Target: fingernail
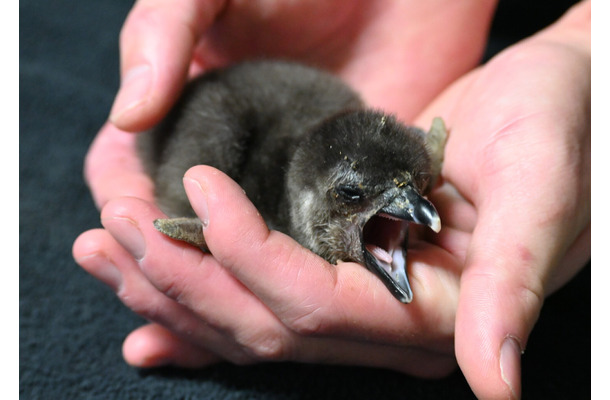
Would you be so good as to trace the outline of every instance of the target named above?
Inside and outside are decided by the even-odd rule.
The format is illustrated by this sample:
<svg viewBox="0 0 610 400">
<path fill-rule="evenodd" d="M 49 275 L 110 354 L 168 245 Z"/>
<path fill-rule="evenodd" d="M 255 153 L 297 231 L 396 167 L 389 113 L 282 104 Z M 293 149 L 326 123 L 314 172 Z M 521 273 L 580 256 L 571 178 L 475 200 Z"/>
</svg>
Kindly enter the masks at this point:
<svg viewBox="0 0 610 400">
<path fill-rule="evenodd" d="M 122 284 L 122 275 L 117 267 L 105 256 L 98 253 L 93 254 L 76 259 L 76 262 L 80 265 L 96 278 L 106 284 L 116 292 L 119 290 Z"/>
<path fill-rule="evenodd" d="M 209 225 L 209 215 L 207 201 L 205 193 L 203 189 L 198 181 L 187 177 L 183 177 L 183 182 L 185 189 L 193 207 L 201 221 L 204 229 Z"/>
<path fill-rule="evenodd" d="M 512 392 L 513 398 L 518 399 L 520 398 L 521 390 L 520 382 L 521 362 L 521 358 L 522 352 L 521 347 L 516 339 L 512 337 L 507 337 L 504 341 L 501 347 L 500 358 L 500 366 L 502 378 Z"/>
<path fill-rule="evenodd" d="M 144 238 L 136 222 L 128 218 L 120 217 L 110 217 L 102 220 L 102 224 L 121 245 L 139 262 L 144 256 L 146 247 Z"/>
<path fill-rule="evenodd" d="M 152 79 L 152 68 L 147 63 L 133 68 L 126 72 L 122 80 L 120 89 L 112 107 L 109 118 L 113 122 L 120 118 L 124 113 L 137 107 L 147 100 L 151 85 Z"/>
</svg>

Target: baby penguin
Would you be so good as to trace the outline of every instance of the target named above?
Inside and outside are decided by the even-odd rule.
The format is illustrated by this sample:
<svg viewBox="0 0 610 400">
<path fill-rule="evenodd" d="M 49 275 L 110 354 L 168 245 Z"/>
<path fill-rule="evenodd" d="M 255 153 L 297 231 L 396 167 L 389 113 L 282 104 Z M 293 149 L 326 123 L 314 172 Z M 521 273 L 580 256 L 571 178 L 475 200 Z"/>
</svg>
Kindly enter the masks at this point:
<svg viewBox="0 0 610 400">
<path fill-rule="evenodd" d="M 437 233 L 441 228 L 440 219 L 433 205 L 423 197 L 434 185 L 442 165 L 446 134 L 442 119 L 436 118 L 428 134 L 417 128 L 401 124 L 392 116 L 366 108 L 358 95 L 337 78 L 320 70 L 293 63 L 277 61 L 260 61 L 244 63 L 206 73 L 188 84 L 182 96 L 166 118 L 150 132 L 139 135 L 138 150 L 146 169 L 154 181 L 158 206 L 171 218 L 153 221 L 157 229 L 172 238 L 186 241 L 207 251 L 201 224 L 192 209 L 182 186 L 182 176 L 192 165 L 205 164 L 220 169 L 241 185 L 270 228 L 284 232 L 331 263 L 350 261 L 362 264 L 379 277 L 398 300 L 408 304 L 413 297 L 406 270 L 408 223 L 425 224 Z"/>
</svg>

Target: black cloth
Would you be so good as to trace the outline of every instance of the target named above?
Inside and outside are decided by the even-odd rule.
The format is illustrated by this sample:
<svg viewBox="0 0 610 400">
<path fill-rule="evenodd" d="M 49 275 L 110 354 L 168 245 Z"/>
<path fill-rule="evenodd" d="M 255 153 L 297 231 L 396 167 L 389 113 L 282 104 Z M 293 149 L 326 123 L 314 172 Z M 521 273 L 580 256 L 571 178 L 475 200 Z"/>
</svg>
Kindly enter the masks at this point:
<svg viewBox="0 0 610 400">
<path fill-rule="evenodd" d="M 19 145 L 20 247 L 19 292 L 20 300 L 20 338 L 19 349 L 20 397 L 24 399 L 352 399 L 449 399 L 472 398 L 473 394 L 459 371 L 442 380 L 422 380 L 383 370 L 367 368 L 274 363 L 242 367 L 225 364 L 194 371 L 166 368 L 143 371 L 126 366 L 121 355 L 121 344 L 126 335 L 144 321 L 122 305 L 112 292 L 77 266 L 71 256 L 71 244 L 80 232 L 100 226 L 99 217 L 82 177 L 83 160 L 92 139 L 105 120 L 118 85 L 118 33 L 132 2 L 117 0 L 75 1 L 71 0 L 21 0 L 20 5 L 20 141 Z M 590 398 L 590 267 L 586 267 L 574 280 L 547 300 L 523 358 L 523 392 L 525 398 Z M 543 6 L 513 0 L 501 3 L 494 31 L 497 40 L 490 48 L 490 52 L 538 29 L 561 15 L 572 1 L 547 3 Z"/>
</svg>

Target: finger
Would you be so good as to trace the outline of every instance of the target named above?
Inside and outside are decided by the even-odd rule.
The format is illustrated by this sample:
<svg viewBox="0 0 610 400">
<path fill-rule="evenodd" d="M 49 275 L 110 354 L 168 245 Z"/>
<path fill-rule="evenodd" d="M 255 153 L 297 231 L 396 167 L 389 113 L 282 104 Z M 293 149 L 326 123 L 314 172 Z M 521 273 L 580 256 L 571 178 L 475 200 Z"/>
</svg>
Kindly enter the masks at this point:
<svg viewBox="0 0 610 400">
<path fill-rule="evenodd" d="M 324 339 L 311 339 L 315 346 L 311 342 L 304 345 L 310 350 L 302 353 L 306 356 L 298 361 L 332 364 L 353 365 L 362 365 L 389 369 L 424 378 L 441 378 L 453 372 L 457 365 L 454 358 L 451 354 L 441 354 L 414 348 L 387 346 L 382 346 L 372 343 L 358 343 L 347 341 Z M 183 339 L 164 327 L 157 324 L 147 324 L 131 332 L 125 340 L 123 346 L 123 356 L 130 365 L 141 368 L 150 368 L 168 365 L 172 365 L 187 368 L 201 368 L 224 361 L 216 355 Z M 319 348 L 324 350 L 319 352 L 311 352 L 312 348 Z M 260 359 L 259 361 L 272 361 Z"/>
<path fill-rule="evenodd" d="M 374 331 L 378 340 L 393 343 L 412 343 L 413 333 L 425 331 L 431 333 L 427 339 L 436 340 L 452 332 L 455 300 L 457 295 L 456 272 L 447 267 L 458 264 L 453 257 L 439 249 L 411 253 L 411 274 L 414 285 L 419 294 L 415 303 L 405 306 L 392 297 L 383 284 L 362 266 L 352 263 L 342 263 L 332 266 L 285 235 L 275 231 L 269 231 L 262 218 L 238 185 L 221 172 L 210 167 L 200 166 L 187 171 L 184 181 L 186 191 L 195 210 L 203 221 L 207 221 L 204 235 L 214 257 L 260 299 L 292 330 L 303 335 L 322 334 L 339 334 L 348 337 L 370 337 Z M 384 327 L 383 332 L 379 332 L 380 325 Z"/>
<path fill-rule="evenodd" d="M 136 152 L 136 136 L 122 131 L 110 124 L 105 124 L 94 140 L 86 157 L 84 169 L 85 177 L 93 196 L 96 206 L 101 209 L 109 199 L 122 196 L 132 196 L 152 201 L 154 188 L 152 181 L 144 171 Z"/>
<path fill-rule="evenodd" d="M 84 232 L 78 237 L 73 246 L 73 254 L 76 261 L 84 269 L 98 279 L 107 284 L 116 292 L 118 297 L 126 306 L 139 315 L 149 320 L 171 328 L 173 332 L 184 340 L 205 348 L 209 351 L 229 360 L 242 363 L 250 359 L 244 354 L 243 350 L 211 327 L 188 309 L 172 299 L 159 292 L 146 278 L 139 269 L 131 254 L 121 247 L 107 231 L 100 229 Z M 144 350 L 140 347 L 138 351 L 140 355 L 144 354 Z M 151 352 L 156 352 L 154 347 Z M 153 353 L 150 357 L 155 358 Z"/>
<path fill-rule="evenodd" d="M 187 368 L 199 368 L 217 363 L 224 360 L 215 354 L 191 343 L 176 335 L 162 326 L 152 323 L 141 327 L 131 332 L 125 340 L 123 344 L 123 356 L 127 363 L 133 366 L 143 368 L 150 368 L 168 365 L 172 365 Z"/>
<path fill-rule="evenodd" d="M 472 203 L 463 198 L 454 186 L 446 181 L 443 185 L 436 189 L 428 196 L 434 205 L 442 219 L 442 228 L 450 227 L 463 232 L 472 233 L 476 224 L 476 210 Z"/>
<path fill-rule="evenodd" d="M 482 168 L 479 181 L 481 193 L 487 194 L 477 199 L 479 211 L 478 224 L 474 231 L 461 283 L 461 293 L 456 322 L 456 352 L 460 365 L 476 394 L 481 397 L 489 398 L 510 396 L 517 399 L 520 395 L 520 357 L 549 289 L 549 277 L 571 275 L 583 264 L 570 265 L 566 271 L 557 271 L 560 261 L 576 238 L 587 227 L 586 192 L 582 186 L 583 177 L 576 165 L 583 165 L 573 159 L 582 156 L 571 150 L 573 146 L 537 146 L 523 141 L 523 136 L 505 133 L 499 145 L 488 147 L 489 154 L 498 169 Z M 515 167 L 501 168 L 500 163 L 508 158 L 500 153 L 520 142 L 528 151 L 519 152 L 518 165 L 528 165 L 528 173 L 514 180 Z M 535 119 L 529 119 L 521 129 L 519 123 L 512 127 L 517 132 L 526 127 L 531 132 L 554 132 L 551 126 L 538 126 Z M 569 140 L 576 140 L 570 133 Z M 529 188 L 526 194 L 522 188 Z"/>
<path fill-rule="evenodd" d="M 476 224 L 476 211 L 473 205 L 462 197 L 457 190 L 450 183 L 445 182 L 442 186 L 432 192 L 429 196 L 441 218 L 442 224 L 442 230 L 438 233 L 434 233 L 429 230 L 423 230 L 420 234 L 427 241 L 437 245 L 451 253 L 458 260 L 460 265 L 463 265 L 466 257 L 466 250 L 470 242 L 472 232 Z"/>
<path fill-rule="evenodd" d="M 268 359 L 283 357 L 280 353 L 291 347 L 292 339 L 277 318 L 246 288 L 238 281 L 211 256 L 190 245 L 169 238 L 154 229 L 153 220 L 164 216 L 155 206 L 136 198 L 120 198 L 109 202 L 102 211 L 102 223 L 106 229 L 121 246 L 131 259 L 131 266 L 145 279 L 147 291 L 153 291 L 169 301 L 154 307 L 144 304 L 139 314 L 152 313 L 155 321 L 174 331 L 185 331 L 183 318 L 171 313 L 178 303 L 194 315 L 201 324 L 218 333 L 219 337 L 209 334 L 204 329 L 199 340 L 232 362 L 242 364 L 261 358 Z"/>
<path fill-rule="evenodd" d="M 209 0 L 205 1 L 185 0 L 174 1 L 164 0 L 139 0 L 129 14 L 122 29 L 120 37 L 121 67 L 121 85 L 110 114 L 110 119 L 118 128 L 128 131 L 139 131 L 150 128 L 165 115 L 178 96 L 186 78 L 196 42 L 201 33 L 210 26 L 224 5 L 224 0 Z"/>
<path fill-rule="evenodd" d="M 115 293 L 119 290 L 123 282 L 123 277 L 121 272 L 112 262 L 101 249 L 107 247 L 105 242 L 113 241 L 103 229 L 94 229 L 83 233 L 75 240 L 72 250 L 73 257 L 77 263 L 91 275 L 111 288 Z"/>
<path fill-rule="evenodd" d="M 450 354 L 442 354 L 415 348 L 388 346 L 382 346 L 372 343 L 353 342 L 340 340 L 324 339 L 306 339 L 302 346 L 308 350 L 303 352 L 303 357 L 298 360 L 302 362 L 351 365 L 361 365 L 384 368 L 402 372 L 409 375 L 427 378 L 439 378 L 447 375 L 456 369 L 455 358 Z M 150 368 L 168 365 L 172 365 L 187 368 L 201 368 L 224 361 L 215 354 L 195 345 L 158 324 L 147 324 L 131 332 L 125 340 L 123 346 L 123 356 L 130 365 L 141 368 Z M 260 359 L 252 361 L 278 361 L 267 359 Z"/>
</svg>

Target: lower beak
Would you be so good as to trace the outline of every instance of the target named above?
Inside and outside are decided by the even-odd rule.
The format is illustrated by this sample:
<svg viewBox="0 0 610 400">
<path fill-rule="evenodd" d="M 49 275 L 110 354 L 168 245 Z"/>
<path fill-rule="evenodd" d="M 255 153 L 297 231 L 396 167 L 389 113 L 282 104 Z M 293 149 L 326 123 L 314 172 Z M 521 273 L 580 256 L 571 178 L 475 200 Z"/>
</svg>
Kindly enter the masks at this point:
<svg viewBox="0 0 610 400">
<path fill-rule="evenodd" d="M 406 272 L 407 262 L 408 225 L 405 222 L 404 240 L 402 240 L 399 247 L 391 249 L 387 249 L 388 259 L 380 259 L 376 257 L 363 246 L 364 262 L 368 269 L 375 273 L 398 300 L 404 303 L 410 303 L 414 297 Z M 441 228 L 440 218 L 433 204 L 422 196 L 412 187 L 407 184 L 401 191 L 389 204 L 381 209 L 378 214 L 384 214 L 393 218 L 425 225 L 438 233 Z"/>
<path fill-rule="evenodd" d="M 383 261 L 379 260 L 375 257 L 364 247 L 363 250 L 365 264 L 370 271 L 377 275 L 396 299 L 403 303 L 410 303 L 413 298 L 413 293 L 406 272 L 406 259 L 407 255 L 406 247 L 395 250 L 400 252 L 397 257 L 402 257 L 403 260 L 399 266 L 382 265 Z"/>
</svg>

